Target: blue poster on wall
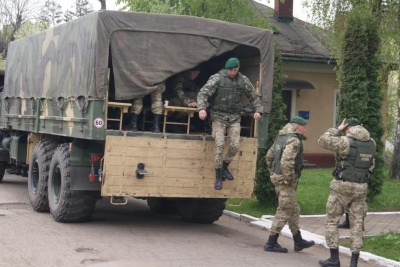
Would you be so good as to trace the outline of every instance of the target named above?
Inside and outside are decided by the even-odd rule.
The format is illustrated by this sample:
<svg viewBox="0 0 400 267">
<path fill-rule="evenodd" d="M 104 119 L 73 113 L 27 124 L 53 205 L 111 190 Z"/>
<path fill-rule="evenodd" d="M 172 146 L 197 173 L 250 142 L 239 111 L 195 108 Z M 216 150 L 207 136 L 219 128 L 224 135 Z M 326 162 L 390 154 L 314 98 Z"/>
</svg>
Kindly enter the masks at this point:
<svg viewBox="0 0 400 267">
<path fill-rule="evenodd" d="M 309 111 L 299 111 L 298 114 L 298 116 L 304 119 L 309 120 Z"/>
</svg>

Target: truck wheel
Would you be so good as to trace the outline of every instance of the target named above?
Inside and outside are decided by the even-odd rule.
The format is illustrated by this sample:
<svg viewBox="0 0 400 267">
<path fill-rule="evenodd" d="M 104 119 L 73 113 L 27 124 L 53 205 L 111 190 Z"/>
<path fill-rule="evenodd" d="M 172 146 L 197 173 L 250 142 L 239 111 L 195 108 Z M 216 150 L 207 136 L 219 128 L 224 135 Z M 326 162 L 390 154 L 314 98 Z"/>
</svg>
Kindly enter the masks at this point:
<svg viewBox="0 0 400 267">
<path fill-rule="evenodd" d="M 222 216 L 225 205 L 226 199 L 202 199 L 190 198 L 188 199 L 179 199 L 178 206 L 178 212 L 182 220 L 189 222 L 196 223 L 205 223 L 203 224 L 212 223 L 217 220 Z"/>
<path fill-rule="evenodd" d="M 0 182 L 2 181 L 5 173 L 6 165 L 8 163 L 4 162 L 0 162 Z"/>
<path fill-rule="evenodd" d="M 48 140 L 42 140 L 36 144 L 32 152 L 29 164 L 28 177 L 28 191 L 29 195 L 30 203 L 34 210 L 38 212 L 49 212 L 48 195 L 47 186 L 48 182 L 49 168 L 51 160 L 52 155 L 56 146 L 55 142 Z"/>
<path fill-rule="evenodd" d="M 147 203 L 150 209 L 154 212 L 159 214 L 170 215 L 176 215 L 177 213 L 176 199 L 160 198 L 147 198 Z"/>
<path fill-rule="evenodd" d="M 95 208 L 95 205 L 97 200 L 93 192 L 70 190 L 71 177 L 70 174 L 70 153 L 68 150 L 68 144 L 62 144 L 57 147 L 53 155 L 50 166 L 48 186 L 49 202 L 50 211 L 56 221 L 65 223 L 74 222 L 82 222 L 90 219 Z"/>
</svg>

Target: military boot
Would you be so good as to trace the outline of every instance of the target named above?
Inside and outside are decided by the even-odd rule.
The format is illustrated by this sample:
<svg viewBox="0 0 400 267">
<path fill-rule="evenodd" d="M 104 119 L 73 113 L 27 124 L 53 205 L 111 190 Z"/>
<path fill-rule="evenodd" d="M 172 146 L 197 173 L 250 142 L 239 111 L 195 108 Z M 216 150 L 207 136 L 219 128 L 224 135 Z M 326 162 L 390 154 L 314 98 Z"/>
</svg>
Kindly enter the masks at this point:
<svg viewBox="0 0 400 267">
<path fill-rule="evenodd" d="M 356 267 L 358 266 L 359 252 L 352 252 L 351 263 L 350 262 L 350 267 Z"/>
<path fill-rule="evenodd" d="M 223 170 L 222 168 L 223 172 L 223 180 L 227 179 L 228 180 L 233 180 L 234 178 L 230 171 L 229 172 L 228 167 L 230 163 L 229 163 L 225 161 L 223 161 Z"/>
<path fill-rule="evenodd" d="M 350 229 L 350 227 L 349 214 L 347 213 L 345 213 L 345 220 L 337 226 L 337 228 L 346 229 Z"/>
<path fill-rule="evenodd" d="M 133 132 L 137 131 L 137 124 L 138 114 L 136 114 L 132 113 L 131 116 L 131 121 L 130 119 L 129 124 L 125 127 L 125 131 L 126 130 L 135 131 Z"/>
<path fill-rule="evenodd" d="M 294 235 L 293 234 L 294 244 L 294 249 L 297 253 L 298 252 L 306 248 L 308 248 L 316 244 L 315 243 L 314 241 L 309 241 L 305 240 L 302 238 L 300 230 Z"/>
<path fill-rule="evenodd" d="M 214 186 L 215 190 L 221 190 L 222 188 L 222 169 L 220 168 L 215 169 L 216 171 L 216 177 L 215 184 Z"/>
<path fill-rule="evenodd" d="M 325 267 L 340 267 L 339 254 L 339 252 L 338 248 L 334 249 L 331 248 L 330 250 L 330 254 L 331 254 L 330 258 L 324 261 L 322 260 L 319 261 L 320 266 Z"/>
<path fill-rule="evenodd" d="M 283 253 L 287 253 L 288 251 L 287 249 L 280 246 L 277 242 L 277 240 L 279 236 L 279 234 L 271 234 L 268 240 L 264 246 L 264 250 L 267 251 L 272 252 Z"/>
<path fill-rule="evenodd" d="M 160 127 L 159 127 L 161 119 L 161 116 L 163 115 L 159 114 L 154 114 L 154 118 L 153 123 L 152 132 L 159 133 L 160 131 Z"/>
</svg>

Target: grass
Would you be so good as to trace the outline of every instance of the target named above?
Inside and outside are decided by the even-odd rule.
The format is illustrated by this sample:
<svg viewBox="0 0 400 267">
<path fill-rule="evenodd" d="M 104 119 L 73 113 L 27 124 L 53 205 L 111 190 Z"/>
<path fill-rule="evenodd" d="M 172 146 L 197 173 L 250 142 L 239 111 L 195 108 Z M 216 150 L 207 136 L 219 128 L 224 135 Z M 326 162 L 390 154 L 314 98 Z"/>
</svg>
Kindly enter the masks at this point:
<svg viewBox="0 0 400 267">
<path fill-rule="evenodd" d="M 305 169 L 300 179 L 297 191 L 297 199 L 301 208 L 301 214 L 304 215 L 325 214 L 325 207 L 330 191 L 329 185 L 332 179 L 332 169 Z M 369 211 L 375 212 L 382 211 L 400 211 L 400 185 L 400 181 L 391 179 L 385 178 L 381 193 L 368 203 Z M 263 215 L 274 215 L 276 210 L 273 204 L 260 204 L 255 198 L 242 200 L 236 199 L 231 199 L 228 201 L 226 209 L 235 212 L 248 214 L 256 217 L 260 217 Z M 384 173 L 388 173 L 388 167 L 386 167 Z"/>
<path fill-rule="evenodd" d="M 400 233 L 388 232 L 390 233 L 383 234 L 378 236 L 370 237 L 364 237 L 364 245 L 362 251 L 368 252 L 390 259 L 397 261 L 400 261 Z M 348 239 L 347 241 L 341 242 L 341 246 L 350 247 L 350 243 Z"/>
</svg>

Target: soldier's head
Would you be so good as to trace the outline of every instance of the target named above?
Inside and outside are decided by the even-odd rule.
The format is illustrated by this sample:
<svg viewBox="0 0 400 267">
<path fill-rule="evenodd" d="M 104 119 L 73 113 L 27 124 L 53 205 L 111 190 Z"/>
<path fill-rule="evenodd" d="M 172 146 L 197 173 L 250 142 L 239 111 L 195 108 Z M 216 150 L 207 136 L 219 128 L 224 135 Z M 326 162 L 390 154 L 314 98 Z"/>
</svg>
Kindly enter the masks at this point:
<svg viewBox="0 0 400 267">
<path fill-rule="evenodd" d="M 190 80 L 195 80 L 199 75 L 201 71 L 201 66 L 199 65 L 187 71 L 187 74 Z"/>
<path fill-rule="evenodd" d="M 306 130 L 306 128 L 307 120 L 303 119 L 303 118 L 298 116 L 294 116 L 290 121 L 290 122 L 295 130 L 299 131 L 301 134 L 305 134 Z"/>
<path fill-rule="evenodd" d="M 360 121 L 354 118 L 350 118 L 345 120 L 345 124 L 347 125 L 345 129 L 344 130 L 347 134 L 347 131 L 353 127 L 354 126 L 362 125 Z"/>
<path fill-rule="evenodd" d="M 231 78 L 235 77 L 236 75 L 239 71 L 240 66 L 240 62 L 239 59 L 235 58 L 231 58 L 229 59 L 228 59 L 225 65 L 225 68 L 228 74 Z"/>
</svg>

